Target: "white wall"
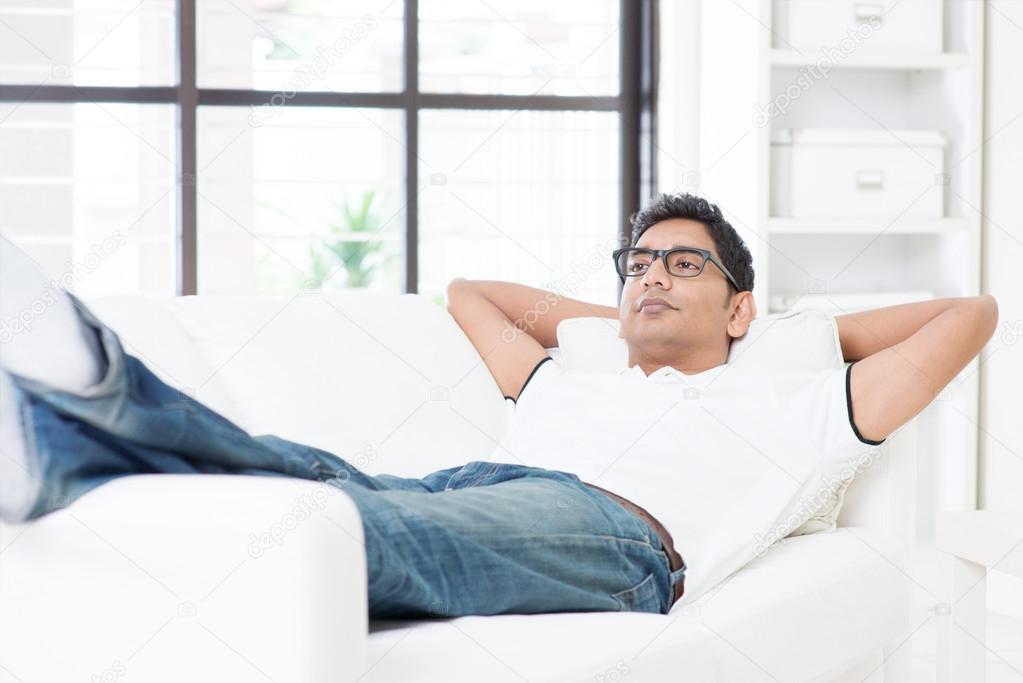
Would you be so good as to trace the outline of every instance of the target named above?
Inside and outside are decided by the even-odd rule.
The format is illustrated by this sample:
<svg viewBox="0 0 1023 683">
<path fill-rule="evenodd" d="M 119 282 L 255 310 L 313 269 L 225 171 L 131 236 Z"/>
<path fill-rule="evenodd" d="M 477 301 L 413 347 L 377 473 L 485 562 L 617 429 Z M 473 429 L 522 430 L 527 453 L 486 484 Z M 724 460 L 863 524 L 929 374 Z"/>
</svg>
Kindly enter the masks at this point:
<svg viewBox="0 0 1023 683">
<path fill-rule="evenodd" d="M 982 398 L 983 414 L 980 444 L 981 489 L 979 499 L 981 508 L 1023 508 L 1023 422 L 1021 418 L 1023 367 L 1023 258 L 1023 152 L 1023 81 L 1019 69 L 1023 60 L 1023 3 L 1013 0 L 993 0 L 988 6 L 988 17 L 985 149 L 984 289 L 998 298 L 1000 313 L 999 329 L 984 355 L 992 354 L 982 367 Z"/>
<path fill-rule="evenodd" d="M 699 63 L 700 0 L 668 0 L 659 4 L 660 21 L 659 70 L 660 81 L 658 97 L 657 163 L 658 167 L 656 192 L 696 192 L 698 188 L 700 161 L 699 156 L 700 76 Z"/>
<path fill-rule="evenodd" d="M 994 337 L 981 354 L 980 385 L 978 508 L 1023 510 L 1023 296 L 1023 135 L 1023 77 L 1019 74 L 1023 58 L 1023 3 L 1018 0 L 989 0 L 987 10 L 985 123 L 984 172 L 983 228 L 982 291 L 998 297 L 1001 321 Z M 700 44 L 699 26 L 701 0 L 665 0 L 661 5 L 661 71 L 659 111 L 659 191 L 699 191 L 701 159 L 699 153 Z M 995 572 L 990 577 L 989 606 L 995 610 L 1023 617 L 1023 582 Z M 922 514 L 932 514 L 935 507 L 940 507 L 936 491 L 920 491 L 920 505 Z M 927 453 L 921 453 L 920 473 L 922 483 L 933 482 L 926 463 Z"/>
<path fill-rule="evenodd" d="M 1023 193 L 1019 190 L 1023 184 L 1023 79 L 1020 75 L 1020 66 L 1023 62 L 1023 4 L 1017 0 L 990 0 L 987 11 L 987 64 L 985 132 L 984 251 L 983 289 L 998 298 L 1000 314 L 999 328 L 982 357 L 989 358 L 981 365 L 981 421 L 978 508 L 1023 510 L 1023 422 L 1021 418 L 1023 372 Z M 1023 581 L 994 571 L 990 576 L 989 608 L 1023 618 Z"/>
<path fill-rule="evenodd" d="M 1001 313 L 999 330 L 982 354 L 979 508 L 1023 507 L 1023 422 L 1020 418 L 1023 395 L 1023 270 L 1023 191 L 1023 81 L 1018 70 L 1023 61 L 1023 3 L 1016 0 L 990 0 L 987 12 L 987 41 L 984 167 L 984 263 L 983 290 L 998 297 Z M 697 190 L 699 183 L 699 106 L 700 90 L 699 37 L 700 0 L 672 0 L 661 4 L 661 52 L 658 135 L 658 191 Z"/>
</svg>

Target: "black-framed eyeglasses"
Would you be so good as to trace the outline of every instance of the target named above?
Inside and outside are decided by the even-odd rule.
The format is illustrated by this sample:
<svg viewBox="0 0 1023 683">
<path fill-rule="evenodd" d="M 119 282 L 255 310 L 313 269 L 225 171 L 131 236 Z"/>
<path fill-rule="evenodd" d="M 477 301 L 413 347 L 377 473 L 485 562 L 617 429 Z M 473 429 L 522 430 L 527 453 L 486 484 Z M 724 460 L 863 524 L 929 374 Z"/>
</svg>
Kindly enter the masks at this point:
<svg viewBox="0 0 1023 683">
<path fill-rule="evenodd" d="M 713 262 L 722 272 L 737 291 L 741 291 L 735 279 L 724 265 L 708 250 L 696 247 L 679 247 L 663 250 L 656 250 L 645 248 L 630 247 L 614 250 L 613 255 L 616 269 L 624 284 L 626 278 L 644 275 L 656 258 L 662 258 L 665 269 L 669 274 L 679 277 L 696 277 L 702 273 L 707 262 Z"/>
</svg>

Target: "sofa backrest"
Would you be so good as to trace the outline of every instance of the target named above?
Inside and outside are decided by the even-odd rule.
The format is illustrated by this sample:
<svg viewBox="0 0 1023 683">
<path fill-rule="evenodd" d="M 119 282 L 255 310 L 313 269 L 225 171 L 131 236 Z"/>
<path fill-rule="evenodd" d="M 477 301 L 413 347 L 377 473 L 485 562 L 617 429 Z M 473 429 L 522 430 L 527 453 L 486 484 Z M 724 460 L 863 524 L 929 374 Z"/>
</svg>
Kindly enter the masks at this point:
<svg viewBox="0 0 1023 683">
<path fill-rule="evenodd" d="M 240 421 L 236 408 L 218 378 L 212 376 L 212 369 L 192 340 L 187 330 L 178 323 L 167 306 L 170 299 L 133 295 L 89 299 L 85 302 L 99 318 L 117 332 L 126 350 L 141 360 L 164 382 L 198 399 L 233 420 Z"/>
<path fill-rule="evenodd" d="M 290 297 L 208 295 L 161 299 L 125 296 L 87 302 L 164 381 L 209 404 L 253 434 L 271 433 L 337 453 L 367 472 L 417 476 L 446 467 L 488 457 L 506 429 L 510 402 L 506 402 L 481 358 L 447 310 L 419 295 L 395 295 L 356 290 L 334 294 L 306 294 Z"/>
<path fill-rule="evenodd" d="M 128 349 L 140 357 L 165 381 L 198 398 L 254 434 L 271 433 L 338 453 L 366 472 L 415 476 L 489 456 L 506 430 L 511 409 L 476 350 L 446 310 L 418 294 L 397 295 L 355 290 L 334 294 L 303 294 L 292 297 L 240 296 L 205 296 L 155 299 L 138 296 L 111 297 L 88 302 L 96 313 L 122 335 Z M 881 448 L 882 456 L 850 484 L 838 521 L 839 526 L 864 526 L 889 532 L 910 549 L 915 535 L 915 419 L 893 434 Z M 755 372 L 767 362 L 787 362 L 803 369 L 834 367 L 842 362 L 836 332 L 830 317 L 816 310 L 758 318 L 747 337 L 734 344 L 728 362 L 742 365 L 743 372 Z M 558 326 L 560 348 L 549 350 L 558 362 L 571 367 L 594 367 L 618 362 L 617 321 L 571 318 Z"/>
</svg>

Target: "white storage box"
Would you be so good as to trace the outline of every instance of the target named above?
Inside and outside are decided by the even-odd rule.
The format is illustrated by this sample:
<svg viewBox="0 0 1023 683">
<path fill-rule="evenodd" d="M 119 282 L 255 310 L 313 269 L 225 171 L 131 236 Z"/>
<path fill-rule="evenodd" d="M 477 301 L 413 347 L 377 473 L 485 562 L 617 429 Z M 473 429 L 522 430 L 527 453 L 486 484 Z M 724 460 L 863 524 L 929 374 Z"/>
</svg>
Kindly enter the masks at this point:
<svg viewBox="0 0 1023 683">
<path fill-rule="evenodd" d="M 771 157 L 771 216 L 776 217 L 831 219 L 877 218 L 893 220 L 897 218 L 936 219 L 944 216 L 944 190 L 948 180 L 944 170 L 946 139 L 939 131 L 900 130 L 895 131 L 817 129 L 779 129 L 772 132 Z"/>
<path fill-rule="evenodd" d="M 775 48 L 811 51 L 815 59 L 821 57 L 838 61 L 852 53 L 940 53 L 943 49 L 943 0 L 774 0 L 774 29 L 778 37 Z"/>
</svg>

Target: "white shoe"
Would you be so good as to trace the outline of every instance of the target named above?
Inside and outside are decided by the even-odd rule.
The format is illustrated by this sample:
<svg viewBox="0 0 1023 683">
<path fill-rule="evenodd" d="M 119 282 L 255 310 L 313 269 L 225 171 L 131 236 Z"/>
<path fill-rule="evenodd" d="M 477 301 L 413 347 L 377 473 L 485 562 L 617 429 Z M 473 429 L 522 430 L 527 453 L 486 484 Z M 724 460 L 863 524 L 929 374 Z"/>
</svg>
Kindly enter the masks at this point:
<svg viewBox="0 0 1023 683">
<path fill-rule="evenodd" d="M 17 397 L 17 390 L 11 378 L 4 371 L 0 369 L 0 520 L 9 523 L 19 523 L 25 520 L 37 499 L 41 485 L 41 479 L 33 463 L 29 462 L 27 446 L 20 414 L 20 406 Z"/>
<path fill-rule="evenodd" d="M 100 354 L 98 341 L 82 322 L 69 296 L 60 288 L 47 280 L 46 276 L 22 250 L 0 234 L 0 361 L 6 370 L 17 375 L 33 379 L 65 391 L 76 391 L 90 386 L 100 379 Z"/>
</svg>

